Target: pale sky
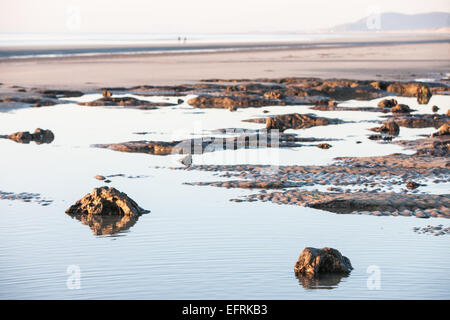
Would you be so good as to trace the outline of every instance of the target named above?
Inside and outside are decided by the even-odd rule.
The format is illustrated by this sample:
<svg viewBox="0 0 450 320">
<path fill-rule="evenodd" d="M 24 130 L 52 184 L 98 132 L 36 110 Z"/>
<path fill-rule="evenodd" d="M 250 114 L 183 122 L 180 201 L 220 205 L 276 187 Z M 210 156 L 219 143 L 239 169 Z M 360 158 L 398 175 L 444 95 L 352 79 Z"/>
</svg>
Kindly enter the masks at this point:
<svg viewBox="0 0 450 320">
<path fill-rule="evenodd" d="M 397 12 L 409 14 L 439 11 L 450 12 L 450 0 L 310 0 L 306 1 L 302 0 L 0 0 L 0 32 L 81 32 L 112 33 L 120 32 L 137 33 L 228 33 L 298 31 L 328 28 L 338 24 L 356 21 L 375 12 Z"/>
</svg>

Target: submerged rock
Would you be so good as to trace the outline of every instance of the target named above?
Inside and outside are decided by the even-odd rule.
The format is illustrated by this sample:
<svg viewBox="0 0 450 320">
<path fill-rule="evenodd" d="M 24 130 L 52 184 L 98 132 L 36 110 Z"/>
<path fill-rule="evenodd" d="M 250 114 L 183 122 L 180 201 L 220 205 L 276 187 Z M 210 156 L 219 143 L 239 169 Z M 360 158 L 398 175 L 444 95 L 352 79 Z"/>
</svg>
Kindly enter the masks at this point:
<svg viewBox="0 0 450 320">
<path fill-rule="evenodd" d="M 333 273 L 342 274 L 349 274 L 353 268 L 349 259 L 341 254 L 338 250 L 331 248 L 324 248 L 320 249 L 308 247 L 303 250 L 294 267 L 294 272 L 312 277 L 315 277 L 321 274 Z"/>
<path fill-rule="evenodd" d="M 12 140 L 19 143 L 28 144 L 32 141 L 33 141 L 37 144 L 41 144 L 45 143 L 47 144 L 53 142 L 54 138 L 54 135 L 52 131 L 43 129 L 37 128 L 34 133 L 31 133 L 27 131 L 23 132 L 17 132 L 10 135 L 2 136 L 0 136 L 0 138 L 4 138 Z"/>
<path fill-rule="evenodd" d="M 125 194 L 112 187 L 102 187 L 93 189 L 92 193 L 88 194 L 78 201 L 68 209 L 66 211 L 67 214 L 72 215 L 86 215 L 91 214 L 95 215 L 110 216 L 114 215 L 121 216 L 138 216 L 150 212 L 141 208 L 130 198 Z"/>
</svg>

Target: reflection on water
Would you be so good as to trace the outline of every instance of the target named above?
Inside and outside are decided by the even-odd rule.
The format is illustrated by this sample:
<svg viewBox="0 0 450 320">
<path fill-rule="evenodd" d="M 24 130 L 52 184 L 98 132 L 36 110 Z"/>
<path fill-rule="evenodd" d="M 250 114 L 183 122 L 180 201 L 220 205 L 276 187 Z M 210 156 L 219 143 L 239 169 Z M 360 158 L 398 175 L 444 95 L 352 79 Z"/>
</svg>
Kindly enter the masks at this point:
<svg viewBox="0 0 450 320">
<path fill-rule="evenodd" d="M 83 224 L 89 226 L 93 232 L 93 234 L 97 236 L 102 235 L 111 235 L 124 232 L 134 226 L 138 219 L 138 217 L 127 215 L 123 216 L 119 215 L 111 215 L 105 216 L 93 214 L 67 214 L 70 216 L 78 220 Z"/>
<path fill-rule="evenodd" d="M 301 285 L 306 289 L 332 289 L 337 288 L 338 284 L 340 283 L 342 278 L 349 277 L 344 274 L 337 274 L 333 273 L 323 274 L 315 277 L 311 276 L 304 275 L 299 273 L 295 273 L 295 276 L 298 280 Z"/>
</svg>

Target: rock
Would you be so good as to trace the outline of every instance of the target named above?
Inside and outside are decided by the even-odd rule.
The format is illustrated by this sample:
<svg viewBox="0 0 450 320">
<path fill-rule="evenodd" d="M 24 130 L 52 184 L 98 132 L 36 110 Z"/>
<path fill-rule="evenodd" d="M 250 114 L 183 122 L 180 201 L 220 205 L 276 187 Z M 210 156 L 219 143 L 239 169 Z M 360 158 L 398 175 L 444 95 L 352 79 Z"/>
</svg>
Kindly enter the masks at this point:
<svg viewBox="0 0 450 320">
<path fill-rule="evenodd" d="M 270 117 L 266 119 L 266 130 L 278 130 L 281 132 L 285 130 L 286 129 L 283 123 L 280 119 Z"/>
<path fill-rule="evenodd" d="M 198 95 L 200 96 L 188 100 L 188 104 L 194 107 L 199 108 L 229 108 L 230 106 L 234 106 L 238 108 L 259 107 L 265 106 L 278 105 L 286 105 L 286 102 L 281 100 L 272 100 L 260 98 L 259 96 L 250 95 L 240 96 L 218 96 Z"/>
<path fill-rule="evenodd" d="M 47 89 L 43 90 L 38 90 L 37 92 L 47 97 L 54 98 L 66 97 L 64 98 L 72 97 L 79 97 L 83 95 L 83 92 L 74 90 L 60 90 Z"/>
<path fill-rule="evenodd" d="M 395 82 L 388 85 L 386 90 L 389 92 L 395 93 L 401 96 L 412 97 L 418 96 L 417 95 L 418 91 L 420 88 L 421 84 L 416 82 L 410 82 L 406 83 L 402 82 Z"/>
<path fill-rule="evenodd" d="M 418 88 L 417 93 L 417 100 L 419 104 L 428 104 L 429 101 L 432 95 L 432 94 L 429 88 L 425 85 L 422 85 Z"/>
<path fill-rule="evenodd" d="M 319 117 L 312 114 L 303 114 L 294 113 L 288 114 L 279 115 L 267 118 L 262 118 L 243 120 L 249 122 L 262 123 L 266 123 L 266 130 L 270 130 L 277 129 L 282 132 L 288 129 L 298 129 L 309 128 L 315 126 L 319 126 L 333 124 L 338 124 L 343 122 L 342 120 L 338 119 Z"/>
<path fill-rule="evenodd" d="M 431 127 L 438 128 L 444 124 L 448 122 L 449 118 L 445 115 L 437 114 L 409 114 L 405 115 L 395 115 L 394 119 L 397 124 L 402 127 L 415 128 L 424 128 Z"/>
<path fill-rule="evenodd" d="M 391 112 L 396 113 L 409 113 L 411 111 L 408 105 L 402 104 L 397 104 L 397 105 L 391 108 Z"/>
<path fill-rule="evenodd" d="M 438 106 L 434 105 L 432 108 L 432 112 L 438 112 L 440 108 Z"/>
<path fill-rule="evenodd" d="M 316 146 L 322 149 L 328 149 L 332 147 L 330 144 L 326 143 L 321 143 L 323 144 L 319 144 Z"/>
<path fill-rule="evenodd" d="M 378 107 L 389 108 L 391 108 L 397 105 L 397 100 L 393 99 L 383 99 L 378 103 Z"/>
<path fill-rule="evenodd" d="M 138 216 L 150 212 L 141 208 L 131 199 L 125 194 L 112 187 L 101 187 L 93 190 L 92 193 L 88 194 L 78 201 L 68 209 L 66 211 L 67 214 L 73 215 L 88 214 L 108 216 L 116 215 L 121 216 Z"/>
<path fill-rule="evenodd" d="M 421 185 L 413 181 L 411 181 L 407 183 L 406 186 L 408 189 L 412 190 L 416 189 Z"/>
<path fill-rule="evenodd" d="M 105 90 L 102 91 L 102 94 L 104 98 L 110 98 L 112 95 L 111 91 L 105 89 Z"/>
<path fill-rule="evenodd" d="M 115 106 L 128 107 L 132 107 L 140 109 L 155 109 L 162 106 L 174 106 L 177 104 L 170 103 L 156 102 L 152 102 L 144 100 L 141 100 L 130 97 L 104 97 L 102 98 L 88 102 L 78 102 L 77 105 L 88 106 Z"/>
<path fill-rule="evenodd" d="M 342 255 L 338 250 L 331 248 L 326 248 L 320 249 L 308 247 L 303 250 L 294 267 L 294 272 L 313 277 L 319 276 L 321 274 L 333 273 L 342 274 L 349 274 L 353 268 L 348 258 Z"/>
<path fill-rule="evenodd" d="M 381 126 L 382 127 L 370 129 L 373 131 L 388 134 L 394 135 L 398 135 L 400 130 L 400 128 L 398 124 L 394 121 L 389 121 L 385 123 Z"/>
<path fill-rule="evenodd" d="M 179 99 L 178 98 L 177 103 L 180 104 L 184 103 L 184 100 L 183 99 Z"/>
<path fill-rule="evenodd" d="M 438 131 L 432 134 L 432 137 L 448 135 L 450 135 L 450 127 L 449 123 L 446 123 L 440 127 Z"/>
<path fill-rule="evenodd" d="M 100 175 L 96 175 L 95 178 L 95 179 L 100 180 L 105 180 L 106 178 L 104 176 Z"/>
<path fill-rule="evenodd" d="M 7 138 L 19 143 L 29 144 L 32 140 L 33 141 L 37 144 L 49 143 L 53 142 L 54 138 L 54 135 L 52 131 L 43 129 L 37 128 L 34 133 L 31 133 L 27 131 L 25 132 L 18 132 L 10 135 L 4 136 L 1 137 L 6 138 Z"/>
<path fill-rule="evenodd" d="M 229 106 L 228 110 L 232 112 L 237 110 L 236 106 Z"/>
<path fill-rule="evenodd" d="M 276 90 L 274 91 L 265 92 L 263 96 L 264 96 L 265 99 L 269 99 L 278 100 L 283 99 L 283 97 L 282 93 Z"/>
</svg>

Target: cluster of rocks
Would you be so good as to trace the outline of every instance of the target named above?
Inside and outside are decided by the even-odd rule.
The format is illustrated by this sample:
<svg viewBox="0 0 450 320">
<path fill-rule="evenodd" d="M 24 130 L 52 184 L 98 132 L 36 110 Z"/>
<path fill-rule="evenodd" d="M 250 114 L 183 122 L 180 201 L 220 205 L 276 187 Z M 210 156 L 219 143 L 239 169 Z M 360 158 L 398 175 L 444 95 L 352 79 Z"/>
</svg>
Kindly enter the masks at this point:
<svg viewBox="0 0 450 320">
<path fill-rule="evenodd" d="M 398 154 L 376 157 L 345 157 L 337 158 L 333 164 L 325 166 L 280 166 L 273 169 L 269 166 L 247 165 L 225 166 L 215 165 L 191 166 L 185 170 L 197 170 L 222 172 L 227 181 L 218 181 L 195 183 L 191 184 L 231 188 L 240 188 L 263 189 L 260 193 L 247 196 L 241 199 L 234 199 L 230 201 L 269 201 L 281 204 L 290 204 L 316 208 L 333 212 L 358 214 L 415 216 L 420 218 L 437 217 L 450 218 L 449 206 L 450 202 L 450 195 L 417 194 L 424 181 L 432 181 L 432 183 L 450 183 L 450 170 L 447 157 L 448 149 L 441 146 L 447 145 L 448 137 L 438 137 L 399 142 L 410 148 L 418 150 L 415 155 Z M 328 192 L 322 191 L 307 191 L 303 188 L 313 187 L 319 185 L 330 186 Z M 402 192 L 394 192 L 394 186 L 403 187 Z M 266 192 L 266 189 L 288 189 L 275 192 Z M 230 177 L 240 178 L 232 181 Z"/>
<path fill-rule="evenodd" d="M 415 227 L 414 226 L 413 231 L 418 233 L 421 234 L 427 234 L 437 236 L 446 235 L 450 234 L 450 226 L 446 227 L 445 227 L 441 224 L 440 224 L 436 226 L 428 225 L 425 227 Z"/>
<path fill-rule="evenodd" d="M 409 113 L 412 111 L 411 110 L 408 105 L 402 104 L 398 104 L 397 100 L 393 99 L 383 99 L 378 103 L 378 107 L 388 109 L 390 112 L 395 113 Z"/>
<path fill-rule="evenodd" d="M 27 131 L 22 132 L 18 132 L 8 135 L 1 135 L 0 138 L 9 139 L 19 143 L 28 144 L 33 141 L 37 144 L 48 144 L 54 141 L 54 135 L 52 131 L 50 130 L 46 130 L 38 128 L 33 132 L 35 133 L 31 133 Z"/>
<path fill-rule="evenodd" d="M 16 200 L 26 202 L 34 202 L 38 204 L 44 206 L 48 206 L 54 201 L 52 200 L 43 199 L 40 194 L 36 193 L 33 193 L 21 192 L 22 193 L 5 192 L 0 190 L 0 199 L 3 200 Z"/>
<path fill-rule="evenodd" d="M 215 79 L 203 80 L 202 83 L 172 86 L 152 86 L 146 85 L 130 87 L 103 88 L 104 97 L 109 98 L 114 93 L 126 93 L 131 92 L 138 95 L 198 95 L 187 103 L 198 108 L 225 108 L 233 111 L 238 108 L 257 107 L 272 105 L 306 104 L 326 106 L 332 108 L 336 106 L 336 101 L 344 101 L 352 99 L 369 100 L 393 94 L 417 97 L 419 103 L 427 103 L 433 92 L 445 91 L 446 87 L 437 83 L 399 82 L 377 81 L 363 81 L 340 79 L 294 78 L 278 78 L 272 79 L 265 78 L 261 79 Z"/>
<path fill-rule="evenodd" d="M 300 138 L 295 135 L 280 133 L 273 134 L 272 132 L 264 130 L 253 131 L 249 130 L 248 132 L 243 130 L 241 135 L 237 137 L 206 137 L 191 139 L 172 141 L 144 141 L 146 140 L 109 144 L 99 144 L 93 145 L 93 147 L 110 149 L 115 151 L 137 153 L 143 153 L 155 155 L 184 154 L 201 154 L 209 152 L 228 150 L 263 148 L 272 148 L 277 147 L 281 148 L 302 147 L 304 142 L 309 142 L 328 141 L 333 139 Z M 322 146 L 326 149 L 327 145 Z"/>
</svg>

